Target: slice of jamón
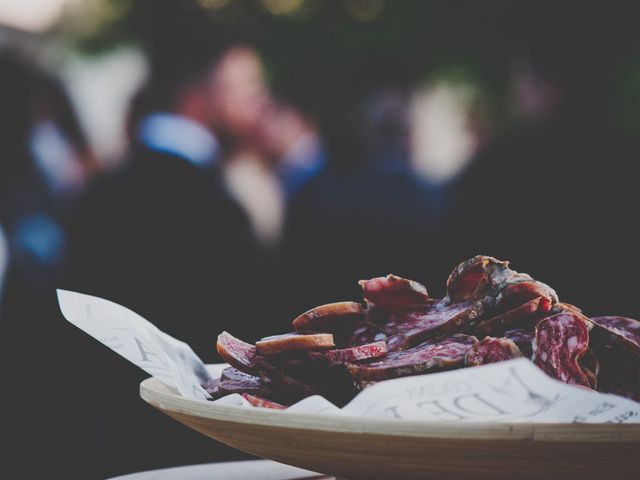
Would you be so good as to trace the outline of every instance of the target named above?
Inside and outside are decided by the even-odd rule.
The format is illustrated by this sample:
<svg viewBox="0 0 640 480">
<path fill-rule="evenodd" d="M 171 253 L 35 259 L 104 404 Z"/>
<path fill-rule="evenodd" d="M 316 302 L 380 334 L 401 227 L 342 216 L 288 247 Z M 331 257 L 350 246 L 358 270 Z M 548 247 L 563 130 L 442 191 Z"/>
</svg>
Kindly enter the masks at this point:
<svg viewBox="0 0 640 480">
<path fill-rule="evenodd" d="M 406 349 L 416 345 L 421 342 L 434 337 L 456 333 L 468 327 L 484 313 L 483 302 L 475 301 L 452 304 L 447 306 L 444 302 L 423 311 L 412 311 L 395 314 L 383 328 L 384 332 L 387 336 L 387 346 L 390 351 Z"/>
<path fill-rule="evenodd" d="M 563 312 L 542 320 L 536 325 L 533 346 L 533 360 L 535 364 L 550 376 L 565 383 L 578 385 L 590 388 L 591 384 L 588 377 L 583 370 L 579 362 L 588 349 L 589 341 L 588 320 L 577 313 L 569 312 Z"/>
<path fill-rule="evenodd" d="M 395 311 L 407 309 L 426 304 L 431 302 L 427 290 L 424 286 L 417 282 L 390 274 L 385 277 L 379 277 L 367 280 L 361 280 L 359 283 L 363 289 L 364 297 L 368 304 L 371 304 L 388 311 Z"/>
<path fill-rule="evenodd" d="M 465 366 L 476 366 L 504 361 L 524 356 L 517 346 L 512 340 L 505 338 L 486 337 L 476 344 L 472 346 L 465 356 Z"/>
<path fill-rule="evenodd" d="M 256 342 L 256 349 L 259 354 L 266 355 L 273 355 L 285 352 L 291 351 L 308 350 L 324 348 L 331 348 L 335 346 L 332 334 L 324 333 L 302 334 L 294 333 L 266 337 Z"/>
<path fill-rule="evenodd" d="M 325 356 L 331 366 L 342 365 L 356 361 L 385 356 L 387 352 L 386 344 L 383 340 L 378 342 L 342 349 L 331 350 L 327 351 Z"/>
<path fill-rule="evenodd" d="M 316 307 L 311 309 L 294 319 L 292 323 L 294 330 L 299 331 L 328 332 L 338 332 L 351 329 L 358 322 L 364 320 L 364 312 L 361 304 L 354 302 L 337 302 Z"/>
<path fill-rule="evenodd" d="M 382 359 L 353 363 L 346 366 L 358 385 L 362 387 L 373 381 L 378 381 L 395 378 L 454 368 L 463 365 L 466 352 L 478 341 L 475 337 L 462 334 L 457 334 L 450 337 L 434 339 L 407 350 L 387 353 Z"/>
</svg>

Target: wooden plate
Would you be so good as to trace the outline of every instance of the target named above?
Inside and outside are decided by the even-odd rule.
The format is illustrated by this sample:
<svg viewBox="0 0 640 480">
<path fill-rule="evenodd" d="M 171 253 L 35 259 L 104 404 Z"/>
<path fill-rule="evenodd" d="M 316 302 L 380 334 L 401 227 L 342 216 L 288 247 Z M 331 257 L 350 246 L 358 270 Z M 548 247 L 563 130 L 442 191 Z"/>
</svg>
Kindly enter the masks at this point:
<svg viewBox="0 0 640 480">
<path fill-rule="evenodd" d="M 156 408 L 193 429 L 230 446 L 257 456 L 310 470 L 352 479 L 392 478 L 397 479 L 430 478 L 439 479 L 564 479 L 637 479 L 640 471 L 640 424 L 562 424 L 498 423 L 494 424 L 396 421 L 294 414 L 258 408 L 250 409 L 237 406 L 220 406 L 210 403 L 189 400 L 175 394 L 158 380 L 151 378 L 140 383 L 141 398 Z"/>
</svg>

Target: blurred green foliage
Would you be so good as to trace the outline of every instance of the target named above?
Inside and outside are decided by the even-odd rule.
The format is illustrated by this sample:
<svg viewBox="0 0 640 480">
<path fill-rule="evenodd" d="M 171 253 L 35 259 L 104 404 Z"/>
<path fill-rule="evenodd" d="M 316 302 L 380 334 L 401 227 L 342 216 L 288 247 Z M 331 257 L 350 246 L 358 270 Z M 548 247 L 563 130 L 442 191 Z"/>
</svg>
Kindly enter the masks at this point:
<svg viewBox="0 0 640 480">
<path fill-rule="evenodd" d="M 259 50 L 264 59 L 269 78 L 276 92 L 297 101 L 309 101 L 317 91 L 332 92 L 334 99 L 316 98 L 317 103 L 349 101 L 355 91 L 373 81 L 417 82 L 435 75 L 472 83 L 481 90 L 491 108 L 493 119 L 499 123 L 509 119 L 509 76 L 513 60 L 524 54 L 553 55 L 557 64 L 590 81 L 588 72 L 613 68 L 619 73 L 617 111 L 628 127 L 640 129 L 638 81 L 639 41 L 631 2 L 613 2 L 592 6 L 582 2 L 528 2 L 451 0 L 92 0 L 90 9 L 70 15 L 62 27 L 85 52 L 98 52 L 123 42 L 139 42 L 158 59 L 169 59 L 174 46 L 195 46 L 215 41 L 222 36 L 249 42 Z"/>
</svg>

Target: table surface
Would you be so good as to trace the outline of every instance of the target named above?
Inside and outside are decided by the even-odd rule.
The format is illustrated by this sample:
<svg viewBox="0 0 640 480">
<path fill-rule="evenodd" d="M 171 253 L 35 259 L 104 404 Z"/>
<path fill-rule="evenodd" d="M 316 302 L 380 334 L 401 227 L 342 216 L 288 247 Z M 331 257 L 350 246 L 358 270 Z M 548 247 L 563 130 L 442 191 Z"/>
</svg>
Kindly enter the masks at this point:
<svg viewBox="0 0 640 480">
<path fill-rule="evenodd" d="M 265 480 L 330 480 L 334 478 L 313 472 L 290 466 L 267 460 L 249 460 L 247 461 L 225 462 L 177 467 L 165 469 L 128 474 L 123 476 L 114 477 L 110 480 L 167 480 L 171 479 L 190 480 L 213 480 L 217 479 L 232 480 L 258 479 Z"/>
</svg>

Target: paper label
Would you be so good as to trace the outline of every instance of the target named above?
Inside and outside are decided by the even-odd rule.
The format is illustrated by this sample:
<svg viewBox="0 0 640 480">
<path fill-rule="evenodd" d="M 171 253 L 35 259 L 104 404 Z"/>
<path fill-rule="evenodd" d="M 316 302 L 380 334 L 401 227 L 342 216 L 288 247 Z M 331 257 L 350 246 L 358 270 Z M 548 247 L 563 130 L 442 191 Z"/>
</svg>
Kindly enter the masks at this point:
<svg viewBox="0 0 640 480">
<path fill-rule="evenodd" d="M 151 375 L 177 391 L 186 398 L 202 400 L 211 397 L 200 385 L 211 378 L 204 364 L 188 345 L 168 335 L 134 312 L 113 302 L 89 295 L 63 290 L 57 290 L 60 309 L 67 320 Z"/>
</svg>

